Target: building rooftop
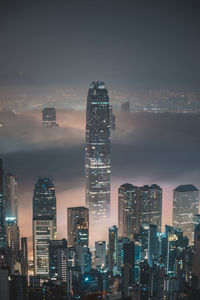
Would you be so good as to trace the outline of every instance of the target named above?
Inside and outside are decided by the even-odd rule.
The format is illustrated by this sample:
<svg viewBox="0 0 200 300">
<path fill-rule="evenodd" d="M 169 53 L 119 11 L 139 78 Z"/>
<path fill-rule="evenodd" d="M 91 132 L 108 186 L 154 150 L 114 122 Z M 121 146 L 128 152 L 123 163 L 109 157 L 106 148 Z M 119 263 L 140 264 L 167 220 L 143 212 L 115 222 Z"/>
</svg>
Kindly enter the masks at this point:
<svg viewBox="0 0 200 300">
<path fill-rule="evenodd" d="M 129 183 L 126 183 L 122 185 L 119 187 L 122 188 L 129 190 L 131 190 L 135 187 L 133 185 Z"/>
<path fill-rule="evenodd" d="M 187 192 L 194 191 L 198 191 L 198 190 L 194 185 L 190 184 L 186 185 L 181 185 L 174 189 L 176 190 L 173 191 L 182 192 Z"/>
<path fill-rule="evenodd" d="M 93 90 L 99 90 L 106 89 L 106 86 L 104 82 L 102 81 L 93 81 L 90 86 L 90 89 Z"/>
</svg>

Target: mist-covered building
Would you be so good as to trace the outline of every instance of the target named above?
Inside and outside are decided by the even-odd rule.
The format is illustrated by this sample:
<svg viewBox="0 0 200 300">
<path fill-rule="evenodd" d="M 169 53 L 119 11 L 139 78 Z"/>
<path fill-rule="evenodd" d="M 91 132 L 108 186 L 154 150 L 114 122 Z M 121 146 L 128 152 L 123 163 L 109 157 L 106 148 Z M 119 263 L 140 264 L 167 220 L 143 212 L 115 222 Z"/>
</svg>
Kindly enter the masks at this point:
<svg viewBox="0 0 200 300">
<path fill-rule="evenodd" d="M 43 127 L 55 127 L 59 125 L 56 122 L 56 109 L 54 108 L 44 108 L 42 112 L 42 123 Z"/>
<path fill-rule="evenodd" d="M 194 216 L 198 214 L 199 210 L 199 190 L 194 186 L 190 184 L 186 185 L 181 185 L 174 189 L 173 196 L 173 227 L 180 228 L 182 229 L 183 233 L 183 235 L 187 236 L 191 245 L 193 242 L 194 220 Z"/>
<path fill-rule="evenodd" d="M 139 188 L 128 183 L 124 183 L 126 184 L 121 185 L 118 190 L 118 218 L 119 236 L 122 237 L 126 237 L 132 240 L 134 235 L 137 231 L 137 220 L 138 194 Z"/>
</svg>

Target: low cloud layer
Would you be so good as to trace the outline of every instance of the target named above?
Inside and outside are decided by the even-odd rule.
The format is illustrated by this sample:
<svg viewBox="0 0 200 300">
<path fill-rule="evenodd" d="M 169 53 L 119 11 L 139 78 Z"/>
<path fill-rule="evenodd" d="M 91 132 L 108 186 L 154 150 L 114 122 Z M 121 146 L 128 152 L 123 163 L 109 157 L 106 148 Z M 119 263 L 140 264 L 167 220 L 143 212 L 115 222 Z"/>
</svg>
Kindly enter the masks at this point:
<svg viewBox="0 0 200 300">
<path fill-rule="evenodd" d="M 32 196 L 33 192 L 34 180 L 37 176 L 50 176 L 54 178 L 58 205 L 58 236 L 66 236 L 66 206 L 84 205 L 84 162 L 85 112 L 65 111 L 58 111 L 57 116 L 61 128 L 49 129 L 41 128 L 41 112 L 29 112 L 21 114 L 16 114 L 3 110 L 0 114 L 0 121 L 3 125 L 0 129 L 0 137 L 1 143 L 0 154 L 3 159 L 5 168 L 18 175 L 19 187 L 19 198 L 20 220 L 22 235 L 31 235 Z M 168 208 L 172 203 L 172 190 L 179 184 L 191 183 L 200 188 L 199 180 L 200 176 L 200 158 L 199 154 L 200 144 L 199 130 L 200 126 L 200 115 L 172 114 L 150 114 L 146 113 L 134 114 L 116 113 L 117 130 L 112 133 L 112 222 L 117 222 L 117 189 L 120 184 L 128 182 L 138 185 L 156 183 L 162 186 L 164 191 L 163 216 L 163 223 L 171 221 L 171 214 Z"/>
</svg>

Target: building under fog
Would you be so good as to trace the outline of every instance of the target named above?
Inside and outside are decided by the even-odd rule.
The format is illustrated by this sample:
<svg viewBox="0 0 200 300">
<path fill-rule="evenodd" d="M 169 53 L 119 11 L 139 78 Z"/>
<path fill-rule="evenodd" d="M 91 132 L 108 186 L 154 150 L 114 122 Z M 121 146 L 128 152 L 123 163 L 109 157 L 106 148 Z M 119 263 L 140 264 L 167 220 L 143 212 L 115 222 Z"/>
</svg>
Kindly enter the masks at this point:
<svg viewBox="0 0 200 300">
<path fill-rule="evenodd" d="M 183 233 L 183 235 L 187 236 L 189 239 L 189 244 L 193 243 L 194 220 L 194 216 L 198 214 L 199 210 L 199 193 L 198 189 L 194 186 L 190 184 L 188 185 L 181 185 L 176 188 L 173 193 L 173 227 L 180 228 L 182 229 Z"/>
</svg>

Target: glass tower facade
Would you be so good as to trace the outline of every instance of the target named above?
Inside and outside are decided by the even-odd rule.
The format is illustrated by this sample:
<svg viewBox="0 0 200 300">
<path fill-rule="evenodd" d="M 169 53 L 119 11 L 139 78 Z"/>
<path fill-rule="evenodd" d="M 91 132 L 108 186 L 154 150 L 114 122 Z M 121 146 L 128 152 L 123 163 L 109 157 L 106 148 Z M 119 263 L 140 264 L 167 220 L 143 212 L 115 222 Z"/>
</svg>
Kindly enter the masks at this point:
<svg viewBox="0 0 200 300">
<path fill-rule="evenodd" d="M 127 237 L 132 241 L 135 233 L 139 233 L 142 224 L 149 224 L 156 225 L 159 233 L 161 232 L 162 220 L 162 188 L 156 184 L 150 185 L 145 185 L 141 187 L 134 186 L 128 183 L 125 183 L 119 187 L 118 192 L 118 218 L 119 232 L 119 236 Z"/>
<path fill-rule="evenodd" d="M 183 229 L 183 234 L 187 236 L 189 239 L 190 244 L 193 244 L 193 239 L 194 221 L 194 217 L 199 211 L 199 192 L 197 188 L 195 186 L 191 185 L 180 185 L 174 190 L 173 197 L 173 226 L 179 228 Z"/>
<path fill-rule="evenodd" d="M 119 236 L 122 237 L 127 237 L 132 240 L 133 240 L 134 235 L 137 231 L 137 214 L 138 198 L 138 194 L 139 188 L 128 183 L 124 183 L 126 184 L 121 185 L 118 190 L 118 216 Z"/>
<path fill-rule="evenodd" d="M 144 185 L 144 186 L 140 188 L 139 203 L 138 207 L 139 225 L 141 227 L 142 223 L 146 223 L 150 224 L 157 225 L 158 231 L 159 232 L 161 232 L 162 222 L 162 188 L 155 184 L 150 185 L 152 186 Z"/>
<path fill-rule="evenodd" d="M 86 124 L 86 138 L 85 161 L 86 183 L 86 204 L 90 211 L 91 219 L 100 219 L 107 218 L 110 213 L 110 187 L 111 165 L 110 142 L 110 109 L 108 93 L 107 89 L 102 81 L 93 81 L 89 89 L 87 101 Z"/>
<path fill-rule="evenodd" d="M 56 201 L 54 184 L 50 178 L 38 178 L 35 183 L 33 199 L 33 246 L 34 268 L 34 275 L 38 275 L 42 278 L 46 279 L 49 275 L 49 240 L 52 240 L 56 238 Z"/>
</svg>

